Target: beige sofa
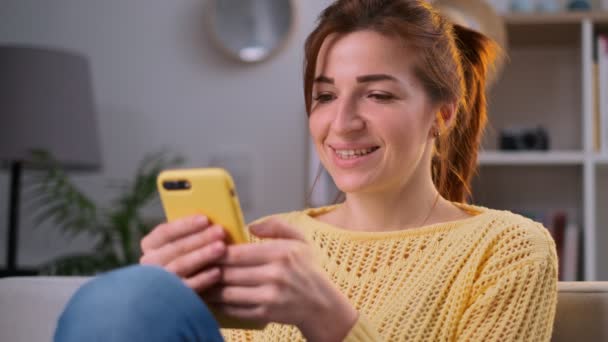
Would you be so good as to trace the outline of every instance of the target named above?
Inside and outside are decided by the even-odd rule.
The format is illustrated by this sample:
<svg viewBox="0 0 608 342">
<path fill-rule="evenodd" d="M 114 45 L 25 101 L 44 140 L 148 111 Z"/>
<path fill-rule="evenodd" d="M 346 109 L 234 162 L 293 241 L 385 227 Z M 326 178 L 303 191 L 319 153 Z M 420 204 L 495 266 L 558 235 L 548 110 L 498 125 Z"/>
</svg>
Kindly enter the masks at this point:
<svg viewBox="0 0 608 342">
<path fill-rule="evenodd" d="M 51 341 L 56 320 L 66 302 L 72 294 L 87 278 L 71 277 L 23 277 L 21 278 L 6 278 L 0 279 L 0 341 L 13 342 Z M 608 282 L 560 282 L 559 287 L 558 308 L 554 328 L 553 341 L 608 341 Z"/>
<path fill-rule="evenodd" d="M 608 282 L 560 282 L 558 285 L 558 304 L 552 341 L 608 341 Z"/>
</svg>

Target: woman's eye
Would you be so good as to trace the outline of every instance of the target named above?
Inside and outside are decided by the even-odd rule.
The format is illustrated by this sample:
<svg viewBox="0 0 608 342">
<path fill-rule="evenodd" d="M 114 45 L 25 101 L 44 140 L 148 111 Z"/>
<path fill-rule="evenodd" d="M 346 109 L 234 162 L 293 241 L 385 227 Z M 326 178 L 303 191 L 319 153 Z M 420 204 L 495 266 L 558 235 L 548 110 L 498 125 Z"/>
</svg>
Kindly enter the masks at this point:
<svg viewBox="0 0 608 342">
<path fill-rule="evenodd" d="M 326 93 L 322 93 L 315 96 L 314 99 L 316 102 L 325 103 L 329 102 L 334 99 L 334 96 L 331 94 Z"/>
<path fill-rule="evenodd" d="M 388 102 L 395 99 L 395 96 L 391 95 L 392 94 L 380 93 L 373 93 L 369 95 L 369 97 L 380 102 Z"/>
</svg>

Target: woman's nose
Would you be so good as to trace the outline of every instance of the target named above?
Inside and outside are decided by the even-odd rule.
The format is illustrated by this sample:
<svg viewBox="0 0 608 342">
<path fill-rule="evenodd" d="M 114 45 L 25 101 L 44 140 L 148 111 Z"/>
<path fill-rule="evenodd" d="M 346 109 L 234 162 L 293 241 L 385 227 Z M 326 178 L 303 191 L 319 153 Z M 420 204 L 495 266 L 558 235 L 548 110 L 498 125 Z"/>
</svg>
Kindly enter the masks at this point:
<svg viewBox="0 0 608 342">
<path fill-rule="evenodd" d="M 332 124 L 332 128 L 336 133 L 345 134 L 362 130 L 365 126 L 365 122 L 359 113 L 359 109 L 357 105 L 352 101 L 344 101 L 337 106 L 337 111 Z"/>
</svg>

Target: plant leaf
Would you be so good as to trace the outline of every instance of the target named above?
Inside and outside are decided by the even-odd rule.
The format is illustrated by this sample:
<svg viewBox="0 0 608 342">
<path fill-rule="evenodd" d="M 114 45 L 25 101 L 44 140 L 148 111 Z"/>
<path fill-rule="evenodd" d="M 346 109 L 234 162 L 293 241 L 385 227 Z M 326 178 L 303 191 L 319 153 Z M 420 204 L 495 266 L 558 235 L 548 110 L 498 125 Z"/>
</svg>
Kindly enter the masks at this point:
<svg viewBox="0 0 608 342">
<path fill-rule="evenodd" d="M 96 240 L 93 253 L 89 254 L 84 253 L 68 255 L 56 259 L 41 267 L 44 274 L 69 275 L 90 275 L 135 263 L 140 253 L 138 241 L 152 229 L 143 224 L 139 211 L 150 202 L 158 199 L 156 184 L 157 175 L 164 169 L 182 163 L 183 157 L 170 157 L 163 151 L 145 156 L 138 167 L 133 181 L 122 183 L 117 188 L 120 192 L 113 202 L 113 207 L 106 209 L 100 208 L 74 185 L 50 155 L 42 153 L 38 157 L 42 165 L 50 165 L 44 172 L 31 179 L 27 189 L 32 193 L 31 205 L 35 205 L 36 225 L 50 221 L 58 225 L 63 232 L 73 237 L 85 233 L 92 235 Z"/>
<path fill-rule="evenodd" d="M 29 189 L 35 194 L 25 205 L 32 208 L 35 216 L 35 225 L 38 226 L 46 222 L 52 222 L 60 227 L 62 231 L 71 235 L 77 235 L 85 231 L 89 231 L 91 227 L 96 226 L 97 217 L 96 210 L 96 205 L 74 185 L 70 181 L 57 162 L 48 154 L 37 153 L 34 157 L 34 161 L 49 166 L 44 172 L 45 175 L 31 179 Z"/>
</svg>

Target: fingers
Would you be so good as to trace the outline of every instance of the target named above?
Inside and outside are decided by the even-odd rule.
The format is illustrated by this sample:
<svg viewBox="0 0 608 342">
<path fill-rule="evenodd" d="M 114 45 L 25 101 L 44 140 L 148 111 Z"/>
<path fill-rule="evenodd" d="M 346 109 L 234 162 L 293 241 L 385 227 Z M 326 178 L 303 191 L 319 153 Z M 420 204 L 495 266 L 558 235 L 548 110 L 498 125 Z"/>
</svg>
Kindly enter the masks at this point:
<svg viewBox="0 0 608 342">
<path fill-rule="evenodd" d="M 223 267 L 221 274 L 221 283 L 224 285 L 251 286 L 255 286 L 266 283 L 281 283 L 283 276 L 278 268 L 273 265 L 267 264 L 262 266 L 244 267 Z"/>
<path fill-rule="evenodd" d="M 208 219 L 206 216 L 197 215 L 173 221 L 173 222 L 162 224 L 157 227 L 145 237 L 141 240 L 141 248 L 144 253 L 162 246 L 177 239 L 205 229 L 210 224 Z"/>
<path fill-rule="evenodd" d="M 191 277 L 183 279 L 186 285 L 194 290 L 198 293 L 201 293 L 220 281 L 221 277 L 221 271 L 218 267 L 214 267 L 198 273 Z"/>
<path fill-rule="evenodd" d="M 276 218 L 271 218 L 264 221 L 249 227 L 250 231 L 255 235 L 262 238 L 287 239 L 303 241 L 306 241 L 304 235 L 299 231 L 295 228 L 286 223 L 280 219 Z"/>
<path fill-rule="evenodd" d="M 305 243 L 285 240 L 280 241 L 276 240 L 264 241 L 266 242 L 234 245 L 229 246 L 225 255 L 220 262 L 223 266 L 254 266 L 266 264 L 272 262 L 285 262 L 290 263 L 300 258 L 300 255 L 306 255 L 310 253 L 305 249 L 309 247 Z"/>
<path fill-rule="evenodd" d="M 228 247 L 225 256 L 220 260 L 220 264 L 227 266 L 253 266 L 262 265 L 278 258 L 283 252 L 284 254 L 282 246 L 275 241 L 269 241 L 260 243 L 232 245 Z"/>
<path fill-rule="evenodd" d="M 141 264 L 151 264 L 164 266 L 173 260 L 181 256 L 201 248 L 214 242 L 224 240 L 226 236 L 226 234 L 223 228 L 219 226 L 213 225 L 205 229 L 201 232 L 195 232 L 190 235 L 168 243 L 155 250 L 152 250 L 144 254 L 140 260 Z"/>
<path fill-rule="evenodd" d="M 215 310 L 224 314 L 228 316 L 244 320 L 255 322 L 262 322 L 266 323 L 264 318 L 269 315 L 268 311 L 266 307 L 254 305 L 246 306 L 241 305 L 219 304 L 210 304 Z"/>
<path fill-rule="evenodd" d="M 187 277 L 213 264 L 217 263 L 226 251 L 226 244 L 222 241 L 217 241 L 198 249 L 196 249 L 189 253 L 172 260 L 164 267 L 168 271 L 174 273 L 181 277 Z"/>
<path fill-rule="evenodd" d="M 140 260 L 141 264 L 152 264 L 161 266 L 168 271 L 177 275 L 187 286 L 200 293 L 210 287 L 221 279 L 221 271 L 219 267 L 214 267 L 226 252 L 225 238 L 226 234 L 223 228 L 217 225 L 211 226 L 206 216 L 196 215 L 161 225 L 157 227 L 141 241 L 143 254 Z"/>
<path fill-rule="evenodd" d="M 233 286 L 225 287 L 216 287 L 212 288 L 204 294 L 204 300 L 209 303 L 216 304 L 223 304 L 245 306 L 267 304 L 274 300 L 273 294 L 269 287 L 260 286 L 250 287 L 241 287 Z"/>
</svg>

